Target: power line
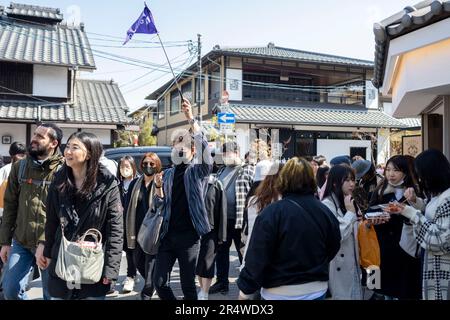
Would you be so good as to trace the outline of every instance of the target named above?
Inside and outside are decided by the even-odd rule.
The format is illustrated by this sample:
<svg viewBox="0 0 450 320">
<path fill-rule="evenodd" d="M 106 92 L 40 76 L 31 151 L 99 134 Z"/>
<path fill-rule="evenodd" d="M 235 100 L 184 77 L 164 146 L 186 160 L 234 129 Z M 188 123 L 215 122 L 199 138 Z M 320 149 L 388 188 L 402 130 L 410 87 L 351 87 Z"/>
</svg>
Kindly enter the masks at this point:
<svg viewBox="0 0 450 320">
<path fill-rule="evenodd" d="M 10 91 L 14 93 L 19 95 L 28 97 L 36 100 L 40 102 L 51 103 L 55 103 L 50 101 L 35 97 L 33 94 L 27 94 L 10 88 L 0 85 L 0 88 L 2 88 Z"/>
<path fill-rule="evenodd" d="M 325 90 L 341 90 L 355 87 L 353 86 L 314 86 L 294 85 L 267 83 L 236 79 L 227 78 L 226 81 L 241 81 L 243 85 L 272 89 L 291 90 L 295 90 L 305 92 L 322 92 Z M 96 56 L 114 61 L 132 65 L 163 72 L 169 73 L 169 69 L 164 65 L 160 65 L 137 59 L 122 56 L 94 49 L 92 49 L 93 54 Z M 50 42 L 67 43 L 75 47 L 79 47 L 85 50 L 87 50 L 85 46 L 78 45 L 64 41 L 50 38 Z M 219 76 L 208 75 L 208 79 L 212 81 L 223 81 Z M 188 76 L 193 76 L 197 74 L 196 72 L 191 72 L 187 70 L 180 70 Z M 10 31 L 23 35 L 29 36 L 30 35 L 13 30 Z M 36 39 L 43 38 L 44 40 L 49 37 L 38 36 L 40 37 L 32 36 Z M 0 21 L 0 24 L 4 23 L 4 21 Z M 181 72 L 178 68 L 176 71 Z M 342 93 L 343 96 L 346 93 Z"/>
<path fill-rule="evenodd" d="M 152 70 L 148 72 L 147 72 L 143 75 L 126 83 L 121 85 L 120 88 L 124 87 L 131 83 L 136 82 L 136 81 L 141 79 L 146 76 L 156 71 L 157 70 Z M 171 60 L 171 63 L 175 63 L 180 62 L 176 60 L 188 53 L 190 52 L 188 50 L 184 52 Z M 188 57 L 187 59 L 183 59 L 183 64 L 190 58 Z M 165 65 L 169 64 L 167 63 L 163 64 Z"/>
<path fill-rule="evenodd" d="M 91 34 L 103 37 L 106 39 L 101 39 L 99 40 L 108 41 L 114 41 L 118 43 L 123 43 L 124 39 L 124 37 L 103 34 L 84 31 L 87 34 Z M 7 16 L 7 20 L 12 20 L 22 22 L 39 26 L 48 27 L 49 25 L 47 24 L 29 20 L 22 19 L 15 17 Z M 134 39 L 133 41 L 141 43 L 158 44 L 161 42 L 157 41 L 150 41 L 155 38 L 156 38 L 156 35 L 149 40 L 144 40 Z M 192 42 L 192 40 L 178 40 L 174 41 L 171 41 L 163 42 L 168 44 L 175 43 L 181 43 Z M 58 24 L 61 26 L 65 26 L 70 27 L 70 25 L 66 21 L 65 25 L 64 23 Z M 118 40 L 113 40 L 113 39 L 117 39 Z M 110 38 L 110 40 L 107 39 Z"/>
<path fill-rule="evenodd" d="M 147 83 L 144 84 L 139 86 L 135 88 L 131 89 L 124 93 L 125 94 L 127 94 L 137 90 L 141 88 L 147 84 Z M 152 81 L 156 81 L 159 80 L 165 76 L 170 75 L 171 75 L 170 73 L 166 73 L 157 78 L 152 80 Z M 184 64 L 188 65 L 192 62 L 195 57 L 196 56 L 191 56 L 191 58 L 187 64 L 186 63 Z M 180 79 L 183 74 L 184 73 L 180 73 L 177 77 L 177 80 Z M 173 83 L 172 84 L 173 86 Z"/>
</svg>

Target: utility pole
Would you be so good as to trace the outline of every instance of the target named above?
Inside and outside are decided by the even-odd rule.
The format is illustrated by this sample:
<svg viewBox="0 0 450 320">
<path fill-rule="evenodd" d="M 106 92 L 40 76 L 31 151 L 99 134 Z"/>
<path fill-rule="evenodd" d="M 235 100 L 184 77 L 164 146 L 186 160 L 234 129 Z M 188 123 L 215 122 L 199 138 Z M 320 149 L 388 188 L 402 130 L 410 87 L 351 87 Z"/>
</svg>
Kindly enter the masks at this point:
<svg viewBox="0 0 450 320">
<path fill-rule="evenodd" d="M 202 103 L 201 99 L 202 87 L 202 72 L 201 51 L 201 34 L 197 34 L 198 40 L 198 46 L 197 50 L 198 58 L 198 86 L 197 97 L 199 125 L 202 126 L 202 116 L 201 107 Z"/>
</svg>

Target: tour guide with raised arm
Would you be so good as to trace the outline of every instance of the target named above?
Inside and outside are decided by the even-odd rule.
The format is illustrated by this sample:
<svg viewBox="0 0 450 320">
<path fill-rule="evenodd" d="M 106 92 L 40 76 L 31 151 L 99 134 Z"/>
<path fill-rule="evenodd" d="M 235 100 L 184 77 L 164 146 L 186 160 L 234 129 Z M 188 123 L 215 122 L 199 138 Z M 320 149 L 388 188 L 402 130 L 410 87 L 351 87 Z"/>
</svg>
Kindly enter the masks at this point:
<svg viewBox="0 0 450 320">
<path fill-rule="evenodd" d="M 161 241 L 155 265 L 154 277 L 156 290 L 161 300 L 174 300 L 175 296 L 168 284 L 168 276 L 177 258 L 179 263 L 182 291 L 186 300 L 197 300 L 197 295 L 195 283 L 195 269 L 199 245 L 199 238 L 211 231 L 205 206 L 204 195 L 209 176 L 212 171 L 212 160 L 208 143 L 199 125 L 193 117 L 191 105 L 188 100 L 183 99 L 182 109 L 190 125 L 190 131 L 185 130 L 175 132 L 172 136 L 173 145 L 172 160 L 175 166 L 155 176 L 156 195 L 154 201 L 156 208 L 161 209 L 164 218 L 160 236 Z"/>
</svg>

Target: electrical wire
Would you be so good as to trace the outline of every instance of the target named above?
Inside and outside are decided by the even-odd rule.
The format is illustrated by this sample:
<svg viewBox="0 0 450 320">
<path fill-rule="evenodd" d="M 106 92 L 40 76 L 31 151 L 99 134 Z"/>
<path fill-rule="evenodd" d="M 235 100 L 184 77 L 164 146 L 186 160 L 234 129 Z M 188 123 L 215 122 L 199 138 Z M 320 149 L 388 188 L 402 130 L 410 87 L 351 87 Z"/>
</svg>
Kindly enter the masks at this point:
<svg viewBox="0 0 450 320">
<path fill-rule="evenodd" d="M 338 90 L 340 91 L 348 89 L 352 89 L 356 86 L 312 86 L 296 85 L 278 84 L 235 79 L 227 78 L 226 81 L 240 81 L 244 85 L 254 87 L 260 87 L 260 88 L 297 91 L 312 93 L 320 93 L 325 91 L 329 92 L 334 90 Z M 169 68 L 164 65 L 160 65 L 137 59 L 126 57 L 119 55 L 106 52 L 100 50 L 92 49 L 93 55 L 102 58 L 122 63 L 149 69 L 153 72 L 160 71 L 169 74 Z M 87 48 L 81 45 L 78 45 L 64 41 L 50 38 L 51 42 L 64 43 L 87 50 Z M 183 70 L 176 68 L 176 72 L 182 72 L 187 76 L 195 76 L 198 72 L 192 72 L 187 69 Z M 207 75 L 209 81 L 223 81 L 219 76 Z M 352 93 L 341 92 L 339 97 L 352 96 Z M 23 33 L 11 30 L 13 32 L 24 35 Z M 5 21 L 0 20 L 0 24 L 4 23 Z M 44 39 L 44 42 L 46 37 L 39 37 Z M 34 36 L 35 40 L 39 38 Z M 206 79 L 206 75 L 202 79 Z M 28 37 L 30 35 L 24 34 Z M 21 20 L 20 18 L 15 20 Z M 12 24 L 8 24 L 13 26 Z"/>
<path fill-rule="evenodd" d="M 277 84 L 262 82 L 244 80 L 227 78 L 228 81 L 241 81 L 242 84 L 251 86 L 285 90 L 298 89 L 298 91 L 311 92 L 323 92 L 323 90 L 331 90 L 336 89 L 341 90 L 355 87 L 353 86 L 311 86 L 299 85 Z M 100 50 L 92 49 L 93 54 L 102 58 L 114 61 L 137 66 L 144 67 L 144 68 L 148 66 L 153 68 L 158 71 L 169 73 L 170 69 L 164 65 L 160 65 L 137 59 L 126 57 L 119 55 L 106 52 Z M 221 77 L 209 75 L 209 80 L 216 81 L 222 81 Z M 64 42 L 75 47 L 78 45 L 64 41 L 49 38 L 53 41 Z M 185 71 L 185 74 L 189 76 L 196 75 L 196 72 Z M 86 50 L 86 48 L 82 46 L 77 46 L 82 48 Z M 12 30 L 14 32 L 21 34 L 22 33 Z M 184 70 L 174 70 L 180 72 Z"/>
<path fill-rule="evenodd" d="M 126 83 L 121 85 L 120 88 L 122 88 L 126 86 L 131 83 L 133 83 L 152 73 L 156 71 L 157 70 L 152 70 L 148 72 L 147 72 L 141 76 L 138 77 L 138 78 L 131 80 Z M 188 50 L 184 52 L 171 60 L 170 59 L 170 63 L 174 63 L 181 62 L 176 60 L 188 53 L 190 52 Z M 184 62 L 189 58 L 181 60 Z M 167 61 L 164 65 L 168 65 Z"/>
<path fill-rule="evenodd" d="M 56 103 L 46 100 L 39 98 L 36 97 L 31 94 L 27 94 L 10 88 L 0 85 L 0 88 L 2 88 L 10 91 L 18 95 L 25 96 L 29 98 L 35 99 L 36 100 L 40 102 L 45 102 L 47 104 L 56 104 Z"/>
</svg>

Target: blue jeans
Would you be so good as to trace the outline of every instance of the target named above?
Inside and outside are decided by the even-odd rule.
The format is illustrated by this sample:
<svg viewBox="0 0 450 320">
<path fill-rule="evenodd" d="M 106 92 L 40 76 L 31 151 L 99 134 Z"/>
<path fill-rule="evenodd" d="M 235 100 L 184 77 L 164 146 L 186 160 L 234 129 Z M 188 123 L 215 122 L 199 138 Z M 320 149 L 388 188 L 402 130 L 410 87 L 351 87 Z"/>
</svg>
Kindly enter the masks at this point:
<svg viewBox="0 0 450 320">
<path fill-rule="evenodd" d="M 33 266 L 35 263 L 35 257 L 33 252 L 23 247 L 13 239 L 10 256 L 5 267 L 3 281 L 3 292 L 6 300 L 28 300 L 28 297 L 26 293 L 26 286 L 28 283 L 30 274 L 33 272 Z M 48 292 L 48 270 L 41 270 L 41 278 L 44 300 L 50 300 L 50 296 Z"/>
</svg>

